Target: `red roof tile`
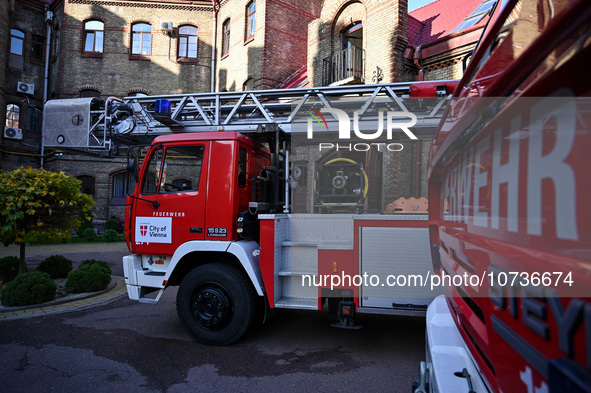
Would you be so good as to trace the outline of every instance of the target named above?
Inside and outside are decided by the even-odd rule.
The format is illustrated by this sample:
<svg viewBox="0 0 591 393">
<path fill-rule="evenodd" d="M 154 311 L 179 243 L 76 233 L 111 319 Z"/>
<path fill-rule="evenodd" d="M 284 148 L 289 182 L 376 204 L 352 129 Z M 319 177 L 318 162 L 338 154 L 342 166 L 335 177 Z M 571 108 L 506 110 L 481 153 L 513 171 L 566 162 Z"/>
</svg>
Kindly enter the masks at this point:
<svg viewBox="0 0 591 393">
<path fill-rule="evenodd" d="M 408 24 L 408 44 L 415 46 L 430 42 L 449 34 L 469 15 L 482 3 L 482 0 L 437 0 L 409 13 Z M 422 26 L 418 32 L 419 22 Z"/>
<path fill-rule="evenodd" d="M 415 18 L 409 14 L 408 19 L 407 25 L 408 43 L 412 45 L 416 45 L 415 42 L 417 42 L 421 36 L 424 25 L 423 23 Z"/>
</svg>

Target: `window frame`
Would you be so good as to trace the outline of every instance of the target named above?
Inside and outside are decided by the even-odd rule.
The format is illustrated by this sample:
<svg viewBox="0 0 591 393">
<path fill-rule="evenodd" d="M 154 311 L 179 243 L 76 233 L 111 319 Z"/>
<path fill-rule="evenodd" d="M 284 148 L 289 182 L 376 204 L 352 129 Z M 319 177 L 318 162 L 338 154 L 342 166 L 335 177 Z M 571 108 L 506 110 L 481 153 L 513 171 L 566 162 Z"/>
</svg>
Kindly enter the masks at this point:
<svg viewBox="0 0 591 393">
<path fill-rule="evenodd" d="M 151 56 L 152 40 L 152 27 L 150 23 L 144 22 L 136 22 L 131 25 L 131 33 L 130 40 L 131 38 L 130 53 L 130 57 L 135 58 L 148 58 Z M 149 36 L 149 53 L 146 54 L 142 53 L 144 48 L 145 40 Z M 135 49 L 134 44 L 136 41 L 136 34 L 139 38 L 139 43 L 138 47 L 139 53 L 134 52 Z M 149 27 L 149 31 L 140 30 L 136 32 L 134 29 L 140 26 L 144 27 L 147 26 Z"/>
<path fill-rule="evenodd" d="M 31 61 L 42 63 L 44 62 L 46 54 L 45 52 L 46 46 L 46 37 L 40 34 L 32 34 L 31 57 Z M 41 53 L 40 57 L 36 57 L 36 53 L 39 48 Z M 38 39 L 41 38 L 41 40 Z"/>
<path fill-rule="evenodd" d="M 9 54 L 17 56 L 24 57 L 25 46 L 26 34 L 24 31 L 17 29 L 10 29 L 10 41 Z M 14 42 L 16 42 L 19 41 L 20 43 L 20 53 L 14 52 Z M 23 37 L 13 34 L 16 32 L 21 33 Z"/>
<path fill-rule="evenodd" d="M 88 88 L 86 89 L 84 89 L 80 90 L 80 98 L 91 97 L 100 97 L 100 91 L 96 89 Z M 97 94 L 95 95 L 90 95 L 84 93 L 94 92 Z"/>
<path fill-rule="evenodd" d="M 40 133 L 42 129 L 42 111 L 37 108 L 33 106 L 29 106 L 27 112 L 27 123 L 26 130 L 29 132 Z"/>
<path fill-rule="evenodd" d="M 82 52 L 86 54 L 101 55 L 101 57 L 104 52 L 104 45 L 105 29 L 105 25 L 103 21 L 95 19 L 91 19 L 84 22 L 83 33 L 83 37 L 82 46 L 83 44 Z M 100 23 L 102 28 L 101 29 L 89 28 L 88 25 L 93 23 Z M 91 34 L 95 37 L 92 38 L 92 46 L 91 50 L 88 50 L 88 39 Z M 100 40 L 101 46 L 100 50 L 97 50 L 98 32 L 100 32 L 101 38 Z"/>
<path fill-rule="evenodd" d="M 257 1 L 253 0 L 246 4 L 245 13 L 245 44 L 253 40 L 254 40 L 256 31 L 256 2 Z M 252 10 L 250 9 L 252 6 Z"/>
<path fill-rule="evenodd" d="M 222 58 L 227 56 L 229 55 L 231 31 L 231 20 L 232 19 L 228 18 L 222 23 L 222 48 L 221 54 Z"/>
<path fill-rule="evenodd" d="M 135 182 L 132 176 L 129 175 L 128 171 L 125 170 L 116 172 L 111 175 L 111 182 L 112 188 L 111 195 L 111 199 L 108 204 L 118 206 L 125 205 L 127 196 L 133 192 L 135 186 Z M 126 195 L 115 195 L 120 193 L 117 191 L 122 191 L 120 192 Z M 116 181 L 123 183 L 116 186 Z"/>
<path fill-rule="evenodd" d="M 6 107 L 5 120 L 5 127 L 15 128 L 20 129 L 20 121 L 21 109 L 20 105 L 13 103 L 7 103 Z M 12 112 L 13 116 L 8 116 Z"/>
<path fill-rule="evenodd" d="M 157 196 L 167 194 L 175 194 L 189 192 L 198 192 L 203 174 L 203 163 L 205 159 L 205 145 L 201 143 L 196 144 L 178 145 L 163 147 L 159 147 L 153 150 L 148 158 L 144 161 L 146 168 L 144 175 L 140 184 L 140 194 Z M 181 173 L 178 169 L 182 166 L 174 160 L 181 156 L 181 152 L 185 152 L 182 156 L 188 157 L 199 160 L 198 168 L 198 172 L 189 172 L 192 176 L 186 177 L 187 173 Z M 187 184 L 186 188 L 182 188 L 177 185 L 181 182 Z M 192 168 L 198 167 L 193 164 L 184 166 Z"/>
<path fill-rule="evenodd" d="M 94 198 L 96 191 L 96 178 L 92 176 L 88 175 L 81 175 L 76 177 L 80 182 L 81 180 L 80 188 L 81 192 L 86 193 L 84 194 L 89 195 Z M 86 192 L 85 187 L 89 189 L 90 192 Z M 118 175 L 120 174 L 115 174 Z"/>
<path fill-rule="evenodd" d="M 177 50 L 177 59 L 188 61 L 197 61 L 199 53 L 199 27 L 192 25 L 183 25 L 179 27 L 178 31 Z M 185 33 L 181 32 L 185 28 L 190 28 L 195 29 L 195 34 Z M 185 47 L 184 52 L 185 53 L 181 54 L 181 47 L 183 38 L 185 41 L 184 45 Z M 190 57 L 191 48 L 194 44 L 195 48 L 194 49 L 195 55 Z M 191 37 L 195 37 L 195 41 L 192 45 L 191 41 Z"/>
</svg>

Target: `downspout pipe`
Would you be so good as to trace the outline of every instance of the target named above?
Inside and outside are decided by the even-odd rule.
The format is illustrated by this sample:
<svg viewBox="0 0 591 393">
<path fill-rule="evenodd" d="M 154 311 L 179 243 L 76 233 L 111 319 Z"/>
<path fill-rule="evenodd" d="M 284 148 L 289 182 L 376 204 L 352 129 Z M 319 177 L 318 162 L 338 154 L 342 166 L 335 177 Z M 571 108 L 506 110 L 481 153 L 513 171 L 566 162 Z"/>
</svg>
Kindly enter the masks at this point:
<svg viewBox="0 0 591 393">
<path fill-rule="evenodd" d="M 415 49 L 414 56 L 413 55 L 415 65 L 418 69 L 418 81 L 423 81 L 424 75 L 423 66 L 422 68 L 421 61 L 421 55 L 422 45 L 418 45 Z"/>
<path fill-rule="evenodd" d="M 212 44 L 211 67 L 211 86 L 210 88 L 212 93 L 215 92 L 216 78 L 216 59 L 217 27 L 217 17 L 219 6 L 216 0 L 212 0 L 213 10 L 213 35 Z"/>
<path fill-rule="evenodd" d="M 52 30 L 51 25 L 53 21 L 53 15 L 46 4 L 45 11 L 46 33 L 45 67 L 44 69 L 43 96 L 43 110 L 48 98 L 49 70 L 50 59 L 51 55 L 50 51 L 51 49 L 51 34 Z M 42 122 L 41 149 L 40 167 L 43 168 L 44 164 L 44 123 L 46 122 Z"/>
</svg>

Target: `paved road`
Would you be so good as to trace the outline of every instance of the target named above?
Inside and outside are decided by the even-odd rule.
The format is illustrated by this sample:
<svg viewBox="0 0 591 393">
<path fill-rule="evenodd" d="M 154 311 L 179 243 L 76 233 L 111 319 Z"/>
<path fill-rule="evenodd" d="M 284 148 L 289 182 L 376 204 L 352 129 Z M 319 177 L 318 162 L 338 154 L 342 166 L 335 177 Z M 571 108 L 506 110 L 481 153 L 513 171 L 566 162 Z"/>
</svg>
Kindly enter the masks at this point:
<svg viewBox="0 0 591 393">
<path fill-rule="evenodd" d="M 228 347 L 209 347 L 195 343 L 182 328 L 177 318 L 174 305 L 176 289 L 170 288 L 157 305 L 148 305 L 130 301 L 124 296 L 91 308 L 53 315 L 0 322 L 0 391 L 16 392 L 171 392 L 408 392 L 420 361 L 424 356 L 424 318 L 361 315 L 358 320 L 365 327 L 357 332 L 329 327 L 324 312 L 314 312 L 279 310 L 265 325 L 256 328 L 235 345 Z M 124 251 L 102 251 L 100 259 L 118 261 Z M 82 252 L 78 257 L 88 256 L 88 252 Z"/>
</svg>

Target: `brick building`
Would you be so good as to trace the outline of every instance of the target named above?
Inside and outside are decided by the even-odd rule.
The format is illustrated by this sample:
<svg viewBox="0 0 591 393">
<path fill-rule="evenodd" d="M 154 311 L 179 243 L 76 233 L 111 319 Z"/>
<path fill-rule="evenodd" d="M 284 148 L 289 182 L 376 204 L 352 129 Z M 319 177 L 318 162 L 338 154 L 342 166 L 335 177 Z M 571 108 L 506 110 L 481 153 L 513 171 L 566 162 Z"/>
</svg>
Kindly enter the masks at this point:
<svg viewBox="0 0 591 393">
<path fill-rule="evenodd" d="M 328 0 L 323 2 L 320 17 L 310 23 L 308 31 L 308 59 L 307 68 L 309 79 L 314 86 L 403 81 L 409 78 L 404 69 L 403 53 L 407 45 L 407 0 L 372 0 L 360 1 Z"/>
<path fill-rule="evenodd" d="M 276 88 L 306 64 L 308 24 L 319 16 L 321 1 L 298 0 L 284 1 L 264 1 L 227 0 L 221 2 L 217 16 L 218 25 L 217 56 L 216 75 L 217 73 L 217 91 L 229 91 Z"/>
<path fill-rule="evenodd" d="M 44 100 L 57 98 L 126 96 L 261 89 L 284 87 L 379 83 L 425 79 L 458 78 L 482 28 L 490 0 L 439 0 L 412 12 L 407 13 L 407 0 L 291 0 L 159 0 L 0 0 L 0 57 L 7 61 L 0 69 L 0 104 L 7 108 L 0 116 L 6 127 L 21 130 L 15 135 L 5 133 L 0 142 L 1 169 L 8 170 L 23 165 L 63 171 L 82 180 L 82 188 L 96 200 L 95 218 L 123 217 L 124 199 L 128 189 L 125 179 L 126 160 L 123 154 L 106 157 L 73 150 L 41 149 L 41 117 Z M 430 143 L 423 141 L 394 156 L 377 154 L 352 157 L 378 173 L 388 173 L 387 179 L 373 186 L 368 208 L 379 210 L 398 196 L 426 196 L 425 162 Z M 307 171 L 313 174 L 314 166 L 336 155 L 329 153 L 308 164 Z"/>
<path fill-rule="evenodd" d="M 0 116 L 4 126 L 4 131 L 0 146 L 1 169 L 12 169 L 22 166 L 37 166 L 41 149 L 41 124 L 43 103 L 46 39 L 47 26 L 44 20 L 44 4 L 36 0 L 9 1 L 3 0 L 0 4 L 0 56 L 5 62 L 0 68 L 0 106 L 7 109 Z"/>
</svg>

